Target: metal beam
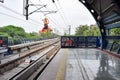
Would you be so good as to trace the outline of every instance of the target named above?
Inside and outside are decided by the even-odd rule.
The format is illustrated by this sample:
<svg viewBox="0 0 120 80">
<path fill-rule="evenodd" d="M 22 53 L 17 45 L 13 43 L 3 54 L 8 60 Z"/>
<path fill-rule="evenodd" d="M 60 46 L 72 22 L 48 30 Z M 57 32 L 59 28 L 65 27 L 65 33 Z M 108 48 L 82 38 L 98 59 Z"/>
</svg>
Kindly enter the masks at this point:
<svg viewBox="0 0 120 80">
<path fill-rule="evenodd" d="M 0 0 L 1 3 L 4 3 L 4 0 Z"/>
<path fill-rule="evenodd" d="M 111 18 L 108 20 L 104 21 L 104 24 L 110 24 L 120 21 L 120 16 L 116 16 L 112 18 Z"/>
<path fill-rule="evenodd" d="M 36 11 L 39 12 L 45 13 L 43 14 L 46 15 L 52 13 L 56 13 L 58 11 Z"/>
<path fill-rule="evenodd" d="M 45 5 L 43 5 L 43 6 L 37 9 L 32 12 L 31 12 L 27 15 L 30 15 L 35 12 L 36 12 L 42 8 L 47 6 Z"/>
<path fill-rule="evenodd" d="M 44 6 L 44 4 L 28 4 L 31 6 Z"/>
<path fill-rule="evenodd" d="M 56 13 L 58 11 L 35 11 L 38 12 L 45 12 Z"/>
<path fill-rule="evenodd" d="M 111 3 L 113 4 L 111 4 L 106 8 L 102 11 L 102 15 L 104 13 L 113 7 L 115 4 Z"/>
<path fill-rule="evenodd" d="M 115 22 L 117 23 L 109 24 L 110 25 L 105 25 L 105 29 L 109 29 L 116 28 L 120 27 L 120 22 Z"/>
<path fill-rule="evenodd" d="M 91 0 L 90 4 L 93 4 L 95 1 L 96 0 Z"/>
</svg>

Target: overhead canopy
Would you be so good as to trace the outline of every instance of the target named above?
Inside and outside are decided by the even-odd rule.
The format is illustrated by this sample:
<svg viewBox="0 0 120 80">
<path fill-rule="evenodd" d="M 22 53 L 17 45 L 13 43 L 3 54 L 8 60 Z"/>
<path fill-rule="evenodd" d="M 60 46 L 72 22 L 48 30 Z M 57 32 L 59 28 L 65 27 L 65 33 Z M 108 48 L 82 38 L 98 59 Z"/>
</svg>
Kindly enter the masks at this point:
<svg viewBox="0 0 120 80">
<path fill-rule="evenodd" d="M 101 30 L 102 29 L 109 29 L 117 27 L 120 27 L 120 0 L 80 0 L 78 1 L 82 2 L 91 13 L 95 19 L 98 24 Z M 101 27 L 100 25 L 101 23 L 102 25 Z"/>
<path fill-rule="evenodd" d="M 102 43 L 101 47 L 102 49 L 106 48 L 108 43 L 106 35 L 107 35 L 106 31 L 108 30 L 108 35 L 109 33 L 109 29 L 115 28 L 119 27 L 120 29 L 120 0 L 78 0 L 86 6 L 86 7 L 91 13 L 95 19 L 99 27 L 101 34 L 101 45 Z"/>
</svg>

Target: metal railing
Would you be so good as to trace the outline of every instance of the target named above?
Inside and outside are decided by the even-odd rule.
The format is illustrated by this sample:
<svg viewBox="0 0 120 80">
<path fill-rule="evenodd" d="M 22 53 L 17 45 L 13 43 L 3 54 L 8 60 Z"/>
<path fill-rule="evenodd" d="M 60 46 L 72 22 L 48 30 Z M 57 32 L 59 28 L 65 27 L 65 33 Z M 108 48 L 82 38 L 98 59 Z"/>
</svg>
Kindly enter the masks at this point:
<svg viewBox="0 0 120 80">
<path fill-rule="evenodd" d="M 99 40 L 97 36 L 61 36 L 61 47 L 64 48 L 75 48 L 86 47 L 84 48 L 93 47 L 98 47 L 99 45 Z"/>
</svg>

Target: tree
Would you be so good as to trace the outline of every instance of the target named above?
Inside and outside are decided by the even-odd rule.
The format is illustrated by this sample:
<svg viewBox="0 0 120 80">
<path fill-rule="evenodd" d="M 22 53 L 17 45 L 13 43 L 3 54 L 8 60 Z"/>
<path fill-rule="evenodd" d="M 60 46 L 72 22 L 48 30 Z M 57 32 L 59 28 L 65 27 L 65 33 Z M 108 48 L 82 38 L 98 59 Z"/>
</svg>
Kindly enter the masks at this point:
<svg viewBox="0 0 120 80">
<path fill-rule="evenodd" d="M 94 36 L 94 31 L 91 29 L 87 30 L 86 29 L 83 33 L 84 36 Z"/>
<path fill-rule="evenodd" d="M 64 32 L 64 36 L 67 36 L 67 34 L 68 33 Z"/>
<path fill-rule="evenodd" d="M 76 30 L 75 35 L 80 36 L 100 36 L 100 33 L 99 28 L 95 25 L 88 26 L 86 25 L 80 25 L 80 26 L 76 28 Z"/>
<path fill-rule="evenodd" d="M 75 35 L 80 36 L 84 36 L 84 31 L 88 30 L 89 26 L 87 25 L 80 25 L 80 26 L 76 28 Z"/>
<path fill-rule="evenodd" d="M 94 36 L 100 36 L 100 32 L 99 29 L 96 29 L 94 32 Z"/>
<path fill-rule="evenodd" d="M 52 31 L 47 30 L 46 32 L 42 33 L 41 34 L 42 37 L 45 38 L 50 38 L 52 33 L 50 32 Z"/>
<path fill-rule="evenodd" d="M 120 28 L 114 28 L 110 30 L 110 35 L 113 35 L 120 36 Z"/>
<path fill-rule="evenodd" d="M 90 28 L 91 26 L 90 30 L 91 28 L 94 34 L 94 36 L 100 36 L 100 32 L 98 26 L 96 25 L 91 25 Z"/>
<path fill-rule="evenodd" d="M 0 28 L 0 32 L 6 33 L 10 36 L 8 37 L 13 37 L 11 38 L 16 37 L 25 37 L 25 32 L 23 28 L 14 26 L 15 25 L 7 25 L 9 26 L 5 26 Z"/>
<path fill-rule="evenodd" d="M 38 34 L 40 33 L 33 32 L 28 34 L 30 38 L 39 38 L 42 37 Z"/>
<path fill-rule="evenodd" d="M 61 36 L 55 33 L 52 33 L 52 37 L 58 37 Z"/>
<path fill-rule="evenodd" d="M 30 33 L 26 33 L 24 29 L 21 27 L 16 26 L 12 25 L 10 25 L 6 26 L 0 27 L 0 35 L 3 36 L 8 36 L 8 38 L 16 39 L 29 38 L 29 39 L 32 38 L 40 38 L 40 35 L 38 33 L 34 32 Z"/>
</svg>

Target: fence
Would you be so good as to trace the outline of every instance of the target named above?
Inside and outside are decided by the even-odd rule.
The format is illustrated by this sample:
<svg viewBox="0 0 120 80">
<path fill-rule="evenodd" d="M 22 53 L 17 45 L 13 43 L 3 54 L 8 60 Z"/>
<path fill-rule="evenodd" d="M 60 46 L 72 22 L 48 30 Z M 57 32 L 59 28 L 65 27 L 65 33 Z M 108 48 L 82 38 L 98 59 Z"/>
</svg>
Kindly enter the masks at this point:
<svg viewBox="0 0 120 80">
<path fill-rule="evenodd" d="M 74 48 L 87 47 L 87 48 L 90 47 L 98 47 L 99 45 L 99 41 L 98 37 L 94 36 L 61 36 L 61 48 Z"/>
</svg>

